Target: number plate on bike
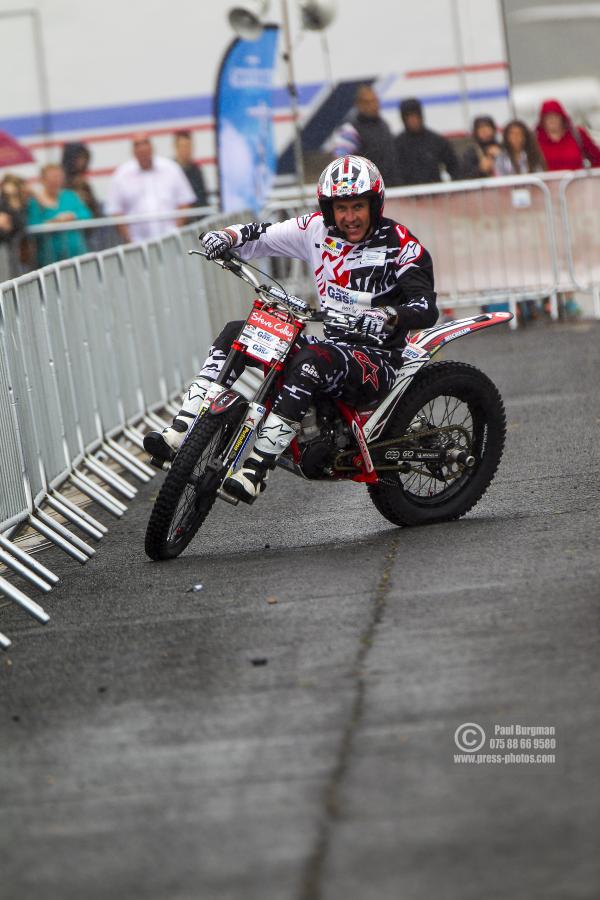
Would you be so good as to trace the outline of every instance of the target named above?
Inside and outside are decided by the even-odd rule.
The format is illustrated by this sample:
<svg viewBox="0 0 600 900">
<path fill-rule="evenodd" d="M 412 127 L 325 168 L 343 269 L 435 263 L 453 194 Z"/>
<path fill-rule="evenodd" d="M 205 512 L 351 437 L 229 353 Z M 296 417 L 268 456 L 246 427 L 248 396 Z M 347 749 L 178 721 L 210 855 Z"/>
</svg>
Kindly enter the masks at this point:
<svg viewBox="0 0 600 900">
<path fill-rule="evenodd" d="M 245 345 L 248 354 L 266 363 L 283 358 L 290 344 L 294 341 L 298 328 L 290 322 L 286 322 L 264 310 L 254 308 L 251 313 L 238 340 Z"/>
</svg>

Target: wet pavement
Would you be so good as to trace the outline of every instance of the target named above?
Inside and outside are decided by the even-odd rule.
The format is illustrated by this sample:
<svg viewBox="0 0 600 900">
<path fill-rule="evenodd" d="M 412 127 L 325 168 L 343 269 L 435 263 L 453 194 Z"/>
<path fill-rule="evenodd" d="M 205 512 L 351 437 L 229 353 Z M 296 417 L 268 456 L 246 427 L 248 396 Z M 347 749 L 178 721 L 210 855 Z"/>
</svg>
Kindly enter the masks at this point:
<svg viewBox="0 0 600 900">
<path fill-rule="evenodd" d="M 266 494 L 251 510 L 218 503 L 200 535 L 178 561 L 153 564 L 143 554 L 144 528 L 160 476 L 144 488 L 120 522 L 95 509 L 110 530 L 85 568 L 51 550 L 41 557 L 63 580 L 43 601 L 52 621 L 42 628 L 12 606 L 0 607 L 0 628 L 15 644 L 0 660 L 0 847 L 2 900 L 129 900 L 430 900 L 596 898 L 600 889 L 598 798 L 599 550 L 600 403 L 598 365 L 600 324 L 538 324 L 514 333 L 499 328 L 454 344 L 447 355 L 482 367 L 502 389 L 508 413 L 508 443 L 499 474 L 480 504 L 460 522 L 418 529 L 396 529 L 378 515 L 362 486 L 309 484 L 277 471 Z M 489 745 L 510 724 L 554 727 L 557 749 Z M 503 761 L 456 762 L 455 732 L 464 722 L 481 726 L 487 737 L 481 752 Z M 509 754 L 555 753 L 556 762 L 505 762 Z"/>
</svg>

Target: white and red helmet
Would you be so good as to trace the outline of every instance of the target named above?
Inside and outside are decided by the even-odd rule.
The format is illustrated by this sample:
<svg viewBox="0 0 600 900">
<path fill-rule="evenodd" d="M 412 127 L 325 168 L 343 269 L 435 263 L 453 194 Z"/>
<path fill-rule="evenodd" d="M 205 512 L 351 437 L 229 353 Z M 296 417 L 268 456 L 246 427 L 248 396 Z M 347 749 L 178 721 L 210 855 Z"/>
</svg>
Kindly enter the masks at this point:
<svg viewBox="0 0 600 900">
<path fill-rule="evenodd" d="M 326 227 L 333 227 L 335 223 L 333 214 L 332 203 L 334 199 L 342 199 L 365 195 L 370 199 L 371 217 L 371 225 L 374 229 L 378 227 L 382 215 L 385 195 L 385 188 L 382 176 L 377 167 L 367 158 L 355 155 L 347 155 L 336 159 L 325 168 L 319 179 L 317 190 L 317 197 Z"/>
</svg>

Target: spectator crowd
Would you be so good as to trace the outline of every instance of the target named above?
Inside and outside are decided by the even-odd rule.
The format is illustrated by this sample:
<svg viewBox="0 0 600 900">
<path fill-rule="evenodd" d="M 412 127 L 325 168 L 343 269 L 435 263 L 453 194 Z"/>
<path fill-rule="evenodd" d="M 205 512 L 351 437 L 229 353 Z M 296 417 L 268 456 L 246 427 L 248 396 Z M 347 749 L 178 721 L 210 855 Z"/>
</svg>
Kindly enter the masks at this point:
<svg viewBox="0 0 600 900">
<path fill-rule="evenodd" d="M 149 134 L 138 134 L 132 140 L 132 156 L 114 171 L 105 206 L 98 200 L 90 181 L 90 150 L 82 143 L 65 143 L 61 163 L 46 164 L 41 170 L 36 188 L 10 172 L 0 179 L 0 269 L 7 259 L 10 272 L 0 271 L 0 278 L 124 241 L 139 241 L 164 236 L 186 220 L 176 212 L 207 205 L 208 197 L 201 167 L 194 160 L 192 132 L 183 129 L 174 133 L 173 160 L 156 154 Z M 402 128 L 395 136 L 381 114 L 379 96 L 370 84 L 360 85 L 351 115 L 334 133 L 326 148 L 335 157 L 351 153 L 368 157 L 378 165 L 387 186 L 420 185 L 449 180 L 486 178 L 600 166 L 600 150 L 585 128 L 574 125 L 564 107 L 555 99 L 543 102 L 535 129 L 518 119 L 510 120 L 500 132 L 492 116 L 481 115 L 474 118 L 471 135 L 460 153 L 446 137 L 427 127 L 422 102 L 416 98 L 404 98 L 398 107 Z M 88 228 L 62 228 L 25 237 L 28 226 L 97 220 L 104 216 L 132 216 L 136 219 L 128 224 Z"/>
<path fill-rule="evenodd" d="M 181 130 L 174 134 L 174 160 L 155 154 L 150 135 L 144 133 L 136 135 L 132 142 L 132 157 L 117 167 L 112 177 L 106 204 L 100 202 L 91 184 L 89 172 L 91 157 L 89 149 L 83 143 L 66 143 L 63 148 L 61 163 L 51 163 L 41 167 L 36 188 L 15 174 L 7 173 L 0 181 L 0 281 L 28 270 L 122 242 L 139 241 L 161 237 L 184 223 L 185 219 L 173 216 L 174 211 L 207 206 L 207 194 L 201 169 L 194 160 L 191 131 Z M 85 229 L 85 220 L 99 220 L 108 216 L 135 216 L 135 221 L 113 227 L 97 222 L 97 227 Z M 82 228 L 65 227 L 27 235 L 26 230 L 34 226 L 65 224 L 82 221 Z"/>
<path fill-rule="evenodd" d="M 401 100 L 399 107 L 403 130 L 394 137 L 385 119 L 381 116 L 379 99 L 374 89 L 366 84 L 358 88 L 353 111 L 350 116 L 335 133 L 328 147 L 334 157 L 352 153 L 368 157 L 379 166 L 387 187 L 427 184 L 448 180 L 484 178 L 600 166 L 600 150 L 585 128 L 574 125 L 562 105 L 556 99 L 543 102 L 536 128 L 533 132 L 523 121 L 515 118 L 506 124 L 501 134 L 492 116 L 478 115 L 473 122 L 472 133 L 465 149 L 459 155 L 446 137 L 426 127 L 422 103 L 416 97 Z"/>
</svg>

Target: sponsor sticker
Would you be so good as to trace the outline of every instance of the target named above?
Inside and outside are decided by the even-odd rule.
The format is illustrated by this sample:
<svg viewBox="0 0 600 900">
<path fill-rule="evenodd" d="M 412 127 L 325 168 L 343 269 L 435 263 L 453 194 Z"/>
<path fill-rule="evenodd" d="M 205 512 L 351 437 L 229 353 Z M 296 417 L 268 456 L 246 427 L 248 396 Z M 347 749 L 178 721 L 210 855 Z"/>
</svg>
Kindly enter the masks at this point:
<svg viewBox="0 0 600 900">
<path fill-rule="evenodd" d="M 337 257 L 343 252 L 344 246 L 343 242 L 331 237 L 327 237 L 323 239 L 321 246 L 323 250 L 332 255 Z"/>
<path fill-rule="evenodd" d="M 386 261 L 386 254 L 385 250 L 366 249 L 362 251 L 361 262 L 362 265 L 379 266 L 384 265 Z"/>
<path fill-rule="evenodd" d="M 407 360 L 416 360 L 428 355 L 428 351 L 421 347 L 419 347 L 409 343 L 404 349 L 402 353 L 402 357 Z"/>
<path fill-rule="evenodd" d="M 464 335 L 470 333 L 471 329 L 470 327 L 465 327 L 467 328 L 460 329 L 456 331 L 451 331 L 447 336 L 447 338 L 456 338 Z"/>
<path fill-rule="evenodd" d="M 254 342 L 250 341 L 247 345 L 248 351 L 254 356 L 266 362 L 268 362 L 279 357 L 280 354 L 278 353 L 276 348 L 270 347 L 258 342 Z"/>
<path fill-rule="evenodd" d="M 327 307 L 347 314 L 355 314 L 359 308 L 371 308 L 371 301 L 372 297 L 371 293 L 347 289 L 333 282 L 326 282 L 326 303 Z"/>
<path fill-rule="evenodd" d="M 293 341 L 297 333 L 297 328 L 292 324 L 284 321 L 261 310 L 253 310 L 245 325 L 240 339 L 246 346 L 249 353 L 264 362 L 269 362 L 274 359 L 280 359 L 284 354 L 287 348 Z"/>
<path fill-rule="evenodd" d="M 279 338 L 289 343 L 293 342 L 297 329 L 291 323 L 282 321 L 274 316 L 256 309 L 251 312 L 247 322 L 247 326 L 254 326 L 257 330 L 262 330 Z"/>
</svg>

